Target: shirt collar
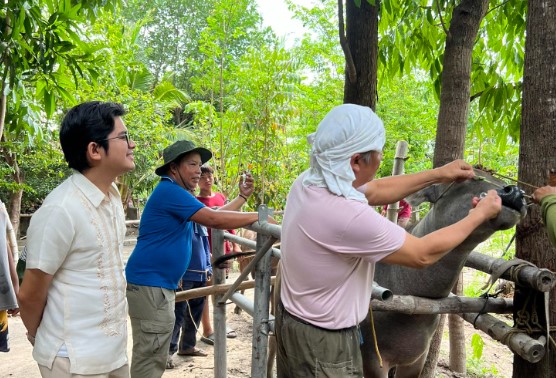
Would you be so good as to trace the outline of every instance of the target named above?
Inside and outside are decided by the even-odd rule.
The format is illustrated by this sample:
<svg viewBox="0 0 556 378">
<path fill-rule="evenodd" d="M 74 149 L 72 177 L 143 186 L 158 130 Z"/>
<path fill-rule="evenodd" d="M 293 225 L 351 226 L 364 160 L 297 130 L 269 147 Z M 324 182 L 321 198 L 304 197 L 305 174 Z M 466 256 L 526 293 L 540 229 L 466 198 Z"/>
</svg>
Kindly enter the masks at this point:
<svg viewBox="0 0 556 378">
<path fill-rule="evenodd" d="M 86 177 L 81 173 L 74 170 L 72 178 L 72 181 L 74 184 L 95 207 L 99 207 L 102 202 L 107 196 L 95 185 Z M 113 182 L 109 189 L 109 193 L 115 196 L 119 196 L 116 185 Z"/>
</svg>

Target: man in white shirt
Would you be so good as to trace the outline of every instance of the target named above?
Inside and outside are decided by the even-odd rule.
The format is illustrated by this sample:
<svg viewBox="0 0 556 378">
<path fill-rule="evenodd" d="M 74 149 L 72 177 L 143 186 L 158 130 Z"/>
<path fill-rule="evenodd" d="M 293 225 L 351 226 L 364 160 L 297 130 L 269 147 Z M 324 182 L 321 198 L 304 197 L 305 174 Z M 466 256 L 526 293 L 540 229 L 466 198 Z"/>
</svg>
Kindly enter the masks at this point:
<svg viewBox="0 0 556 378">
<path fill-rule="evenodd" d="M 65 116 L 60 129 L 60 142 L 66 160 L 75 173 L 48 195 L 40 209 L 33 215 L 27 234 L 27 265 L 18 297 L 22 319 L 26 327 L 29 341 L 34 345 L 33 356 L 39 366 L 42 377 L 66 377 L 129 378 L 129 368 L 127 354 L 127 304 L 125 296 L 126 286 L 122 254 L 125 231 L 125 221 L 120 196 L 114 181 L 116 177 L 134 169 L 133 149 L 137 146 L 129 138 L 128 132 L 121 118 L 126 112 L 120 104 L 94 101 L 81 104 L 71 109 Z"/>
</svg>

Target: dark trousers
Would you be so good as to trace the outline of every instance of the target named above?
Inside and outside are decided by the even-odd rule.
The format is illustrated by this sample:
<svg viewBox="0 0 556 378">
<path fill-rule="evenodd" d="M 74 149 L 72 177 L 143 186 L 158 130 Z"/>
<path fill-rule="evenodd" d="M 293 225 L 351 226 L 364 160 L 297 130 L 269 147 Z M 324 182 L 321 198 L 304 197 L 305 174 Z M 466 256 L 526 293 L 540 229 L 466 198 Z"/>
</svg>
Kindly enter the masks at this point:
<svg viewBox="0 0 556 378">
<path fill-rule="evenodd" d="M 201 319 L 206 297 L 201 297 L 175 303 L 175 319 L 169 351 L 170 355 L 178 351 L 181 352 L 194 348 L 196 344 L 196 335 Z M 182 288 L 176 291 L 182 291 L 205 286 L 206 282 L 188 281 L 183 281 Z M 181 338 L 180 336 L 181 329 Z"/>
</svg>

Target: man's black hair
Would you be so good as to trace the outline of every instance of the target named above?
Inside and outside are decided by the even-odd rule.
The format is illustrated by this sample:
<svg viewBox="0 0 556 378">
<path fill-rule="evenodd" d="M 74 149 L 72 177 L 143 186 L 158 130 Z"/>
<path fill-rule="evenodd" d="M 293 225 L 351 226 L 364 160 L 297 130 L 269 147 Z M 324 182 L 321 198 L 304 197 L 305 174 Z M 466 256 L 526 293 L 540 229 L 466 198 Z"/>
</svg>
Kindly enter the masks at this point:
<svg viewBox="0 0 556 378">
<path fill-rule="evenodd" d="M 205 164 L 201 166 L 201 174 L 209 173 L 212 174 L 214 173 L 214 171 L 212 167 L 206 164 Z"/>
<path fill-rule="evenodd" d="M 91 167 L 87 159 L 87 147 L 90 142 L 96 142 L 100 146 L 104 148 L 108 154 L 109 144 L 107 140 L 108 135 L 114 130 L 115 124 L 115 117 L 123 116 L 126 112 L 122 105 L 118 103 L 108 102 L 92 101 L 80 104 L 70 109 L 65 115 L 61 125 L 60 134 L 60 142 L 64 155 L 69 167 L 81 172 Z"/>
</svg>

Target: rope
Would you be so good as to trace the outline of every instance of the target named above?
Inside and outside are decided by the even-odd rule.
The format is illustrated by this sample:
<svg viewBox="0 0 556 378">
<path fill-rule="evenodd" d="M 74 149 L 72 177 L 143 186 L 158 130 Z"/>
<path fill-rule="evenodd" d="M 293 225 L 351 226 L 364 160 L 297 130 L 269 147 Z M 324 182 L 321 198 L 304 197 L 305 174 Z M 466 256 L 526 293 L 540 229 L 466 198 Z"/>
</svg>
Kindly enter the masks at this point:
<svg viewBox="0 0 556 378">
<path fill-rule="evenodd" d="M 488 294 L 488 291 L 491 289 L 492 285 L 491 285 L 486 292 L 479 296 L 480 298 L 484 298 L 486 300 L 485 301 L 482 308 L 477 314 L 472 324 L 475 329 L 477 329 L 476 323 L 479 317 L 482 315 L 488 313 L 485 310 L 487 306 L 489 297 L 490 298 L 497 298 L 499 294 L 501 294 L 504 290 L 502 289 L 497 292 L 493 294 Z"/>
<path fill-rule="evenodd" d="M 450 183 L 439 196 L 437 199 L 437 201 L 441 198 L 442 198 L 443 195 L 454 185 L 455 181 L 454 181 Z"/>
<path fill-rule="evenodd" d="M 537 296 L 535 295 L 527 295 L 524 303 L 522 309 L 517 312 L 517 316 L 515 320 L 515 325 L 519 328 L 511 333 L 520 332 L 525 332 L 529 335 L 536 333 L 542 333 L 546 330 L 547 341 L 546 346 L 548 352 L 551 343 L 556 348 L 556 340 L 552 337 L 551 333 L 556 331 L 556 326 L 550 326 L 549 311 L 549 292 L 544 292 L 544 300 L 546 323 L 546 328 L 539 323 L 539 318 L 536 310 L 537 304 L 536 306 Z M 531 297 L 533 297 L 533 302 L 530 307 L 534 310 L 530 314 L 526 309 Z"/>
<path fill-rule="evenodd" d="M 383 362 L 378 346 L 377 338 L 375 328 L 373 314 L 372 306 L 370 305 L 369 304 L 370 323 L 373 336 L 374 346 L 378 359 L 380 368 L 383 368 Z"/>
<path fill-rule="evenodd" d="M 511 239 L 505 249 L 503 253 L 500 257 L 502 260 L 505 257 L 509 250 L 509 249 L 513 243 L 516 237 L 517 232 L 514 232 Z"/>
<path fill-rule="evenodd" d="M 516 183 L 531 187 L 532 188 L 534 189 L 538 189 L 539 187 L 513 178 L 506 176 L 503 175 L 495 172 L 491 172 L 491 174 L 502 178 L 507 179 Z"/>
<path fill-rule="evenodd" d="M 535 266 L 535 265 L 527 261 L 520 259 L 513 259 L 505 262 L 493 271 L 492 266 L 494 262 L 489 266 L 489 271 L 491 271 L 491 275 L 489 280 L 480 290 L 486 290 L 484 295 L 488 293 L 494 284 L 506 271 L 510 270 L 509 274 L 513 282 L 519 283 L 518 276 L 519 273 L 522 268 L 528 266 Z"/>
</svg>

